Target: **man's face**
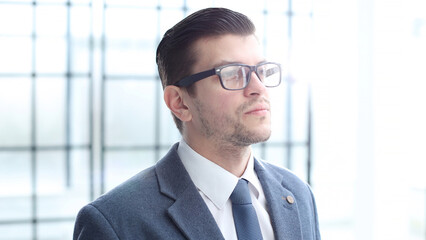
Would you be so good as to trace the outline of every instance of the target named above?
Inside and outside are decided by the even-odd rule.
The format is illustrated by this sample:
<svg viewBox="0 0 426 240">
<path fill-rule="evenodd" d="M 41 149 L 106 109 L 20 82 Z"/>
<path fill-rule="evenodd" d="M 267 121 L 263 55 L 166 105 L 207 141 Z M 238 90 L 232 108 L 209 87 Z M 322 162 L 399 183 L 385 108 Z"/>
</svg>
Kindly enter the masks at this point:
<svg viewBox="0 0 426 240">
<path fill-rule="evenodd" d="M 190 108 L 192 116 L 192 126 L 196 133 L 209 140 L 222 144 L 229 144 L 232 146 L 247 146 L 259 142 L 265 141 L 269 138 L 271 133 L 270 120 L 270 108 L 268 92 L 255 73 L 252 73 L 249 85 L 243 90 L 230 91 L 223 88 L 220 83 L 219 77 L 215 75 L 194 83 L 195 94 L 190 102 Z M 262 56 L 261 52 L 261 48 L 258 41 L 254 35 L 245 36 L 231 35 L 224 35 L 219 37 L 213 37 L 201 39 L 195 43 L 194 47 L 197 58 L 197 62 L 193 67 L 193 73 L 204 71 L 209 69 L 231 63 L 241 63 L 251 65 L 255 65 L 265 60 Z"/>
</svg>

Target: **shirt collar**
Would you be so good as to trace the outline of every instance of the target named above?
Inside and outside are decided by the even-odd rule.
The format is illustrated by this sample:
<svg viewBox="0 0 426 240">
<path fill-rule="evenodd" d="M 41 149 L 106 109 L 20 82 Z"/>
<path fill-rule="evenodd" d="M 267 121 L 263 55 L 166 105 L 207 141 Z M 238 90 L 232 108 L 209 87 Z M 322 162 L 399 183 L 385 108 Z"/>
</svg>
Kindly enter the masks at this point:
<svg viewBox="0 0 426 240">
<path fill-rule="evenodd" d="M 261 185 L 256 173 L 254 170 L 254 158 L 252 154 L 251 153 L 247 167 L 245 171 L 241 177 L 242 178 L 246 179 L 249 183 L 250 186 L 250 183 L 253 187 L 252 189 L 257 199 L 259 196 L 259 190 L 261 189 Z"/>
<path fill-rule="evenodd" d="M 206 197 L 210 199 L 217 208 L 222 209 L 232 193 L 239 179 L 234 175 L 213 162 L 205 158 L 196 152 L 182 139 L 178 147 L 178 154 L 182 162 L 195 185 Z M 254 188 L 254 192 L 257 198 L 259 195 L 260 183 L 254 170 L 254 159 L 251 153 L 247 167 L 242 177 L 250 182 Z"/>
</svg>

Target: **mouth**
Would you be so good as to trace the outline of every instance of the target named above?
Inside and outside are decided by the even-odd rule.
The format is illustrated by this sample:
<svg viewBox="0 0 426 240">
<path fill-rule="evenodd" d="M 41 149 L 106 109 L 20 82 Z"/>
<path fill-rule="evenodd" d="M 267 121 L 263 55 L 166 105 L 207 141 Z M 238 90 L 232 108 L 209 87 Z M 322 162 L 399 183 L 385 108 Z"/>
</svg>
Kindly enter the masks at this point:
<svg viewBox="0 0 426 240">
<path fill-rule="evenodd" d="M 270 112 L 270 109 L 268 105 L 264 104 L 260 104 L 250 108 L 247 112 L 246 110 L 245 115 L 263 116 L 264 116 Z"/>
</svg>

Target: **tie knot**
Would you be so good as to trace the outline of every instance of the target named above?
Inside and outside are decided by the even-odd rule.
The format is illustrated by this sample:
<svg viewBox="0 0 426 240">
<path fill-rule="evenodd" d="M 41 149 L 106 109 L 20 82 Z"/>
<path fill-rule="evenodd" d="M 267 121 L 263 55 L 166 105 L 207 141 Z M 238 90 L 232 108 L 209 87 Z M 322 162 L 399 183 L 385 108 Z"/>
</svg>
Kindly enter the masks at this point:
<svg viewBox="0 0 426 240">
<path fill-rule="evenodd" d="M 230 197 L 232 204 L 244 205 L 245 204 L 252 204 L 247 180 L 243 179 L 239 179 L 239 180 L 235 188 Z"/>
</svg>

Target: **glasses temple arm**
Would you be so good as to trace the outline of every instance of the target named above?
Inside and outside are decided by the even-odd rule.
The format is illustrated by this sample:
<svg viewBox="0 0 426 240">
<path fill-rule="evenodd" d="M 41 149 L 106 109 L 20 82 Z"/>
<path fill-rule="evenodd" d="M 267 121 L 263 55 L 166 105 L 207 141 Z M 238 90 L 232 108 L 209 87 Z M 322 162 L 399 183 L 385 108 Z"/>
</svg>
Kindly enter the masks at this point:
<svg viewBox="0 0 426 240">
<path fill-rule="evenodd" d="M 190 86 L 192 84 L 198 81 L 208 77 L 212 76 L 216 74 L 216 69 L 212 69 L 210 70 L 204 71 L 199 73 L 188 76 L 180 80 L 174 84 L 175 86 L 184 87 Z"/>
</svg>

